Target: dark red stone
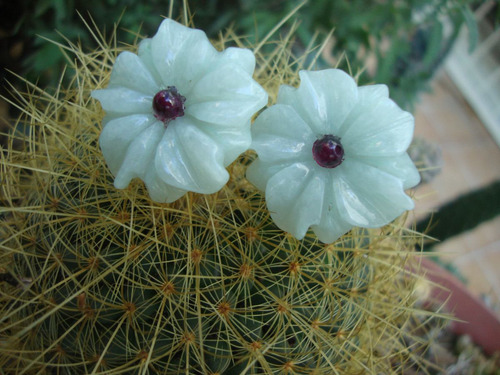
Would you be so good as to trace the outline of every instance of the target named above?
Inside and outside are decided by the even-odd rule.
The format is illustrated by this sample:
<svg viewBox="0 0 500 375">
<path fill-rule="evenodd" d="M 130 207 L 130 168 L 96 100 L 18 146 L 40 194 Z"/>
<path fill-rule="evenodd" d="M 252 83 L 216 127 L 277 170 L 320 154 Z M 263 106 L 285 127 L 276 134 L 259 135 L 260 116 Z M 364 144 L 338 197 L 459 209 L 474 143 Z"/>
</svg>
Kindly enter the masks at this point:
<svg viewBox="0 0 500 375">
<path fill-rule="evenodd" d="M 342 163 L 344 155 L 344 150 L 339 137 L 332 135 L 325 135 L 320 139 L 316 140 L 313 145 L 312 150 L 314 160 L 322 167 L 329 168 L 334 168 L 338 166 Z"/>
<path fill-rule="evenodd" d="M 155 117 L 166 124 L 170 121 L 175 119 L 175 118 L 183 116 L 185 108 L 184 103 L 186 100 L 186 98 L 178 93 L 177 89 L 173 86 L 169 86 L 167 89 L 159 91 L 154 97 L 152 106 Z"/>
</svg>

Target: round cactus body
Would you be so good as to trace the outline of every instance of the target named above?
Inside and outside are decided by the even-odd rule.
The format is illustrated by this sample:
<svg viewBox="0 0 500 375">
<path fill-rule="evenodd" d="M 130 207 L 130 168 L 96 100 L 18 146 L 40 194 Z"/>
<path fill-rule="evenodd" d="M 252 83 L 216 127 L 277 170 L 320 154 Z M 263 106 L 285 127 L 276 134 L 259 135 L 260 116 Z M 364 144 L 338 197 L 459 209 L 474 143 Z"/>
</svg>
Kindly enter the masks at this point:
<svg viewBox="0 0 500 375">
<path fill-rule="evenodd" d="M 404 270 L 416 235 L 402 227 L 403 218 L 380 230 L 354 229 L 332 244 L 321 244 L 311 231 L 301 241 L 275 227 L 261 193 L 246 180 L 243 172 L 254 156 L 248 151 L 229 167 L 230 180 L 222 190 L 209 196 L 190 192 L 171 204 L 152 202 L 142 182 L 136 181 L 123 191 L 113 187 L 113 178 L 102 157 L 98 142 L 102 112 L 89 94 L 109 79 L 109 64 L 118 51 L 110 49 L 90 54 L 74 51 L 83 64 L 77 66 L 73 85 L 51 96 L 35 90 L 26 97 L 26 113 L 18 123 L 27 123 L 32 131 L 26 136 L 14 131 L 10 139 L 22 138 L 23 149 L 12 148 L 2 158 L 1 268 L 13 281 L 1 284 L 0 367 L 10 374 L 325 374 L 398 373 L 412 355 L 404 345 L 412 315 L 414 278 Z M 298 77 L 288 62 L 289 46 L 279 45 L 272 64 L 265 55 L 256 55 L 261 67 L 256 78 L 274 98 L 280 83 L 270 77 Z"/>
</svg>

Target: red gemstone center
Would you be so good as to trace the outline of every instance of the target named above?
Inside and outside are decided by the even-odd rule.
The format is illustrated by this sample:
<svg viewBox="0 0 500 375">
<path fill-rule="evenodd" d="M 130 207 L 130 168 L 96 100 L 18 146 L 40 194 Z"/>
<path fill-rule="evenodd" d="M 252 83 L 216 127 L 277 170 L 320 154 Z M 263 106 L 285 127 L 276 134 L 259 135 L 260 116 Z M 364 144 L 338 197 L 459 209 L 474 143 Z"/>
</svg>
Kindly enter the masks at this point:
<svg viewBox="0 0 500 375">
<path fill-rule="evenodd" d="M 313 145 L 312 150 L 314 160 L 322 167 L 329 168 L 334 168 L 341 164 L 344 159 L 344 149 L 340 141 L 340 138 L 333 135 L 325 135 L 320 139 L 316 140 Z"/>
<path fill-rule="evenodd" d="M 155 117 L 166 124 L 175 118 L 183 116 L 185 108 L 184 104 L 186 100 L 186 98 L 180 94 L 174 86 L 168 86 L 167 89 L 159 91 L 154 97 L 152 106 Z"/>
</svg>

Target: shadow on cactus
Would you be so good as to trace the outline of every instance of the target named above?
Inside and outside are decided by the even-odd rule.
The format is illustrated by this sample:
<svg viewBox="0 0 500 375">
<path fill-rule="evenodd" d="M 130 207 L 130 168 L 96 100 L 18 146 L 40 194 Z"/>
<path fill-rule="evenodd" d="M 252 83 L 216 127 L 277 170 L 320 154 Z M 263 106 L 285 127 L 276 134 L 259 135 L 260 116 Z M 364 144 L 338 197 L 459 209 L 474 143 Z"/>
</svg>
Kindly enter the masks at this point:
<svg viewBox="0 0 500 375">
<path fill-rule="evenodd" d="M 170 205 L 152 202 L 142 182 L 136 180 L 125 190 L 116 190 L 98 145 L 102 112 L 89 93 L 109 78 L 110 67 L 119 51 L 114 40 L 100 39 L 104 48 L 87 54 L 75 44 L 63 47 L 77 58 L 72 66 L 76 72 L 71 86 L 50 95 L 28 83 L 28 92 L 19 96 L 18 106 L 24 113 L 16 125 L 30 125 L 28 135 L 13 128 L 9 139 L 23 142 L 22 149 L 9 148 L 2 156 L 1 267 L 11 282 L 2 284 L 0 336 L 0 366 L 6 373 L 103 374 L 157 373 L 162 374 L 320 374 L 399 373 L 407 367 L 421 367 L 420 359 L 406 343 L 421 350 L 429 343 L 412 336 L 413 315 L 417 313 L 415 286 L 418 278 L 405 269 L 419 235 L 403 227 L 404 216 L 381 229 L 353 229 L 333 244 L 321 244 L 311 232 L 300 242 L 274 225 L 262 195 L 244 178 L 244 170 L 255 156 L 248 151 L 230 166 L 230 181 L 221 191 L 207 196 L 190 192 Z M 279 84 L 295 81 L 305 58 L 294 58 L 290 51 L 291 34 L 275 46 L 272 54 L 257 54 L 256 80 L 275 98 Z M 245 42 L 229 31 L 214 43 L 220 48 L 229 45 L 245 46 Z"/>
</svg>

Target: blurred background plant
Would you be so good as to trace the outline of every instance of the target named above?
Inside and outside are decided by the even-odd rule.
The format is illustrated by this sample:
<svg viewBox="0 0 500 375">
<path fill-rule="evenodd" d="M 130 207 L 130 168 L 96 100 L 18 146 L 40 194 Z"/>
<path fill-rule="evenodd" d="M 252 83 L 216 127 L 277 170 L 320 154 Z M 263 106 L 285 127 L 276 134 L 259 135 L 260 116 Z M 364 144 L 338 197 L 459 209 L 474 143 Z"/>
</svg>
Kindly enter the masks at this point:
<svg viewBox="0 0 500 375">
<path fill-rule="evenodd" d="M 402 106 L 410 108 L 448 52 L 461 26 L 465 23 L 470 31 L 470 46 L 474 47 L 477 37 L 477 29 L 471 9 L 480 2 L 471 0 L 372 0 L 316 0 L 306 2 L 297 15 L 300 25 L 297 34 L 296 47 L 304 49 L 318 33 L 325 35 L 333 29 L 334 38 L 317 65 L 330 65 L 337 62 L 344 53 L 347 58 L 340 67 L 346 69 L 348 62 L 354 70 L 365 69 L 359 78 L 360 83 L 373 82 L 389 84 L 393 98 Z M 145 3 L 126 0 L 23 0 L 14 2 L 2 0 L 0 29 L 1 47 L 1 66 L 15 71 L 32 81 L 38 80 L 42 86 L 55 86 L 65 61 L 57 46 L 45 39 L 61 42 L 65 37 L 73 42 L 77 41 L 90 49 L 95 48 L 95 41 L 86 27 L 80 22 L 78 12 L 88 20 L 92 17 L 99 29 L 111 30 L 119 19 L 118 40 L 132 44 L 135 32 L 150 36 L 156 31 L 158 15 L 168 14 L 168 2 L 163 0 L 152 0 Z M 252 43 L 261 38 L 302 1 L 296 0 L 193 0 L 188 2 L 194 14 L 197 27 L 201 28 L 214 38 L 219 31 L 231 26 L 240 35 L 247 35 Z M 2 78 L 6 75 L 2 69 Z"/>
</svg>

